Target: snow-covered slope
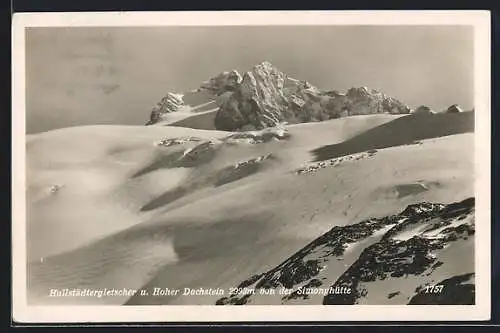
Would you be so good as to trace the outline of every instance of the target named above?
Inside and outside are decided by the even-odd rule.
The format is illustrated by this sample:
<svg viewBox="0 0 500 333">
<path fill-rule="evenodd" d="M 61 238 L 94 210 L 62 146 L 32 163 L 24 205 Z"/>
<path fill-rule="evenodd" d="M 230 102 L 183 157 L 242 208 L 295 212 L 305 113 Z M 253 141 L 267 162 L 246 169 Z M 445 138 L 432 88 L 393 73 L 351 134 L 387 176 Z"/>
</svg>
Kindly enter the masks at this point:
<svg viewBox="0 0 500 333">
<path fill-rule="evenodd" d="M 450 288 L 443 282 L 465 275 L 474 276 L 473 246 L 474 242 L 474 197 L 447 205 L 423 202 L 411 205 L 398 214 L 380 218 L 374 218 L 346 226 L 336 226 L 294 254 L 288 259 L 268 272 L 257 274 L 240 283 L 233 294 L 219 299 L 216 304 L 267 304 L 271 302 L 285 304 L 417 304 L 474 304 L 474 284 L 455 285 L 455 297 L 447 290 L 448 297 L 429 297 L 434 293 L 428 288 Z"/>
<path fill-rule="evenodd" d="M 427 202 L 448 204 L 473 197 L 473 118 L 464 112 L 435 115 L 398 115 L 382 114 L 354 116 L 314 123 L 293 124 L 242 133 L 168 126 L 90 126 L 69 128 L 27 136 L 28 274 L 29 303 L 116 304 L 213 304 L 223 296 L 154 295 L 126 297 L 48 297 L 51 288 L 182 288 L 231 288 L 255 274 L 271 270 L 306 245 L 334 227 L 350 225 L 365 220 L 398 214 L 409 205 Z M 468 244 L 445 258 L 451 264 L 471 251 Z M 458 130 L 448 131 L 443 123 Z M 428 117 L 423 127 L 421 117 Z"/>
</svg>

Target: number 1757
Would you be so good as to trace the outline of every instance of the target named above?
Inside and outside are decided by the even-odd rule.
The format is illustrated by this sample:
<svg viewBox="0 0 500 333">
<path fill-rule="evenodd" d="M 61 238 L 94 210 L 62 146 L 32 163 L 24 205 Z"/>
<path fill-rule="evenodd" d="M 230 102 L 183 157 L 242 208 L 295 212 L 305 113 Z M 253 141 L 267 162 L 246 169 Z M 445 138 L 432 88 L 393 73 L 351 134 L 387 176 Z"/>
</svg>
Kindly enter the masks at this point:
<svg viewBox="0 0 500 333">
<path fill-rule="evenodd" d="M 442 285 L 430 285 L 432 286 L 426 286 L 424 289 L 426 294 L 427 293 L 441 293 L 443 290 L 444 286 Z"/>
</svg>

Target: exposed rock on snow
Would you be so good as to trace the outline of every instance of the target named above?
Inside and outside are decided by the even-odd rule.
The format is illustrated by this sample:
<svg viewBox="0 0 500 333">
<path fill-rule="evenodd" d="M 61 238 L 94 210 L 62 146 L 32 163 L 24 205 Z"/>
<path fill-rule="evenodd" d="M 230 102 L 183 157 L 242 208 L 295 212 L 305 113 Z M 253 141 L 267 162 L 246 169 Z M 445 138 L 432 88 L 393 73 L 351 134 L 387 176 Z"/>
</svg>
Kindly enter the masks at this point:
<svg viewBox="0 0 500 333">
<path fill-rule="evenodd" d="M 321 169 L 329 167 L 335 167 L 339 165 L 344 162 L 351 161 L 359 160 L 365 158 L 370 157 L 376 154 L 377 150 L 373 149 L 368 151 L 331 159 L 307 164 L 307 165 L 296 170 L 295 173 L 300 175 L 309 174 L 315 173 Z"/>
<path fill-rule="evenodd" d="M 474 235 L 474 199 L 470 198 L 461 202 L 448 205 L 426 203 L 410 206 L 400 214 L 406 218 L 384 235 L 381 241 L 365 249 L 359 258 L 332 286 L 337 287 L 343 286 L 351 288 L 353 292 L 347 295 L 328 295 L 323 299 L 323 304 L 359 304 L 359 299 L 367 296 L 370 282 L 374 282 L 390 278 L 399 278 L 411 275 L 423 277 L 432 275 L 435 269 L 441 266 L 438 253 L 455 242 L 465 240 Z M 401 240 L 398 236 L 402 230 L 408 231 L 408 226 L 423 224 L 425 228 L 413 228 L 410 235 Z"/>
<path fill-rule="evenodd" d="M 261 163 L 272 156 L 272 154 L 265 154 L 267 155 L 260 156 L 256 158 L 244 161 L 238 162 L 235 164 L 234 168 L 236 169 L 240 169 L 246 167 L 244 166 L 252 165 L 256 164 Z"/>
<path fill-rule="evenodd" d="M 448 113 L 456 113 L 463 112 L 463 111 L 459 106 L 458 104 L 454 104 L 449 107 L 448 108 L 446 111 Z"/>
<path fill-rule="evenodd" d="M 228 183 L 241 179 L 257 172 L 261 168 L 263 163 L 267 160 L 273 158 L 272 154 L 269 153 L 255 158 L 243 161 L 238 162 L 233 166 L 227 167 L 219 171 L 216 178 L 215 186 L 221 186 Z"/>
<path fill-rule="evenodd" d="M 179 138 L 167 138 L 163 139 L 158 142 L 155 143 L 155 145 L 160 146 L 168 147 L 183 144 L 189 142 L 198 142 L 203 141 L 203 139 L 196 137 L 183 137 Z"/>
<path fill-rule="evenodd" d="M 184 105 L 182 98 L 183 96 L 180 94 L 171 93 L 167 93 L 153 109 L 151 112 L 150 119 L 146 125 L 150 125 L 155 123 L 161 120 L 161 116 L 164 114 L 173 112 L 177 111 L 180 106 Z"/>
<path fill-rule="evenodd" d="M 49 190 L 51 192 L 49 193 L 55 194 L 59 192 L 59 190 L 64 186 L 62 185 L 56 185 L 58 184 L 51 186 Z"/>
<path fill-rule="evenodd" d="M 186 148 L 180 158 L 176 161 L 175 166 L 178 167 L 193 167 L 211 160 L 215 157 L 215 152 L 214 145 L 217 144 L 213 141 L 207 141 L 199 144 L 191 148 Z"/>
<path fill-rule="evenodd" d="M 290 291 L 285 294 L 276 294 L 282 304 L 286 304 L 296 299 L 309 299 L 316 296 L 316 303 L 331 304 L 359 304 L 371 293 L 382 293 L 385 299 L 401 298 L 410 304 L 473 304 L 473 282 L 463 283 L 470 279 L 470 274 L 459 277 L 454 276 L 452 271 L 440 284 L 466 290 L 462 297 L 421 295 L 422 286 L 436 283 L 433 278 L 438 270 L 440 276 L 446 275 L 447 271 L 439 270 L 443 265 L 442 251 L 473 238 L 474 232 L 474 197 L 448 205 L 425 202 L 411 205 L 398 214 L 380 218 L 374 218 L 351 225 L 335 227 L 309 244 L 276 267 L 267 272 L 255 275 L 242 282 L 238 287 L 254 290 L 254 293 L 238 293 L 220 299 L 215 303 L 219 305 L 252 303 L 259 290 L 285 288 Z M 351 259 L 344 273 L 337 274 L 338 263 L 351 247 L 360 247 L 360 255 Z M 398 285 L 398 279 L 404 279 L 407 286 L 398 290 L 392 289 Z M 390 277 L 391 284 L 376 284 Z M 322 298 L 317 299 L 318 289 L 324 290 Z M 336 292 L 341 290 L 350 292 Z"/>
<path fill-rule="evenodd" d="M 150 211 L 169 204 L 186 196 L 192 193 L 212 186 L 217 187 L 239 180 L 252 175 L 258 172 L 266 161 L 274 157 L 269 153 L 264 155 L 246 160 L 240 161 L 232 165 L 228 165 L 221 169 L 214 172 L 205 172 L 196 177 L 188 179 L 181 184 L 165 192 L 141 207 L 140 211 Z M 188 154 L 193 154 L 193 150 L 189 149 L 185 151 L 185 155 L 172 163 L 172 167 L 190 167 L 205 163 L 214 157 L 213 143 L 207 142 L 197 146 L 198 154 L 191 155 L 187 158 Z"/>
<path fill-rule="evenodd" d="M 395 195 L 400 199 L 411 195 L 415 195 L 423 192 L 428 191 L 433 188 L 439 187 L 439 182 L 435 182 L 419 181 L 419 182 L 399 184 L 392 187 Z"/>
<path fill-rule="evenodd" d="M 276 140 L 278 141 L 288 139 L 290 135 L 287 129 L 282 126 L 278 126 L 276 127 L 272 127 L 257 131 L 239 132 L 231 134 L 224 139 L 224 142 L 231 144 L 232 143 L 240 143 L 257 144 L 271 141 L 272 140 Z"/>
<path fill-rule="evenodd" d="M 432 114 L 435 112 L 432 109 L 427 106 L 423 105 L 421 105 L 412 112 L 412 114 Z"/>
</svg>

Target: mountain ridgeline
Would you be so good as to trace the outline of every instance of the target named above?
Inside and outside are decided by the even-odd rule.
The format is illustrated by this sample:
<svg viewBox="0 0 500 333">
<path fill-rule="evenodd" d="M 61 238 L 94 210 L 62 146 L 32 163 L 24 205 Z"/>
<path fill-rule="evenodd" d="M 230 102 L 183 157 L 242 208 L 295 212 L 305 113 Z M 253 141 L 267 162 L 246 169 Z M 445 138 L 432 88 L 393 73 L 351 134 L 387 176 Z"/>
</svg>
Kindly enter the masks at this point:
<svg viewBox="0 0 500 333">
<path fill-rule="evenodd" d="M 314 122 L 355 115 L 363 115 L 380 113 L 399 114 L 409 114 L 412 110 L 400 101 L 376 90 L 365 87 L 353 88 L 344 93 L 335 90 L 327 91 L 319 89 L 308 82 L 295 79 L 288 76 L 266 61 L 255 66 L 242 76 L 236 71 L 224 72 L 213 78 L 202 83 L 198 89 L 187 93 L 191 96 L 197 94 L 202 94 L 206 97 L 205 104 L 213 102 L 215 116 L 212 121 L 215 129 L 229 131 L 240 131 L 260 129 L 275 126 L 280 123 L 299 123 Z M 183 94 L 168 93 L 152 110 L 150 120 L 147 125 L 161 123 L 164 115 L 193 105 L 183 102 Z"/>
<path fill-rule="evenodd" d="M 450 252 L 465 246 L 472 246 L 475 232 L 475 198 L 471 197 L 461 201 L 448 204 L 423 202 L 410 205 L 398 214 L 365 220 L 351 225 L 336 226 L 313 241 L 271 270 L 250 277 L 239 284 L 234 293 L 217 301 L 217 305 L 259 304 L 259 295 L 270 295 L 264 290 L 288 290 L 288 292 L 275 295 L 278 304 L 310 304 L 340 305 L 396 303 L 401 304 L 453 305 L 475 304 L 474 272 L 473 255 L 462 256 L 460 265 L 453 265 L 448 256 Z M 443 291 L 431 292 L 435 285 Z"/>
</svg>

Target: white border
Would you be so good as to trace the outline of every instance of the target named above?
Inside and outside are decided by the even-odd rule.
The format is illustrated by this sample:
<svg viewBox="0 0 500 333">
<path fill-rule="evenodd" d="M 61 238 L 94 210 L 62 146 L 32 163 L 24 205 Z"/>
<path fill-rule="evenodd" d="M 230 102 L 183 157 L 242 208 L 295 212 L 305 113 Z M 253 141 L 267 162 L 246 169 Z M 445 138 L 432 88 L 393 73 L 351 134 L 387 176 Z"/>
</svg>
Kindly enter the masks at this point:
<svg viewBox="0 0 500 333">
<path fill-rule="evenodd" d="M 126 322 L 202 322 L 263 321 L 431 321 L 490 320 L 490 255 L 490 102 L 490 11 L 351 11 L 333 12 L 291 11 L 226 12 L 125 12 L 63 13 L 23 13 L 14 15 L 12 33 L 13 84 L 12 135 L 12 166 L 13 174 L 12 193 L 13 201 L 12 210 L 13 232 L 12 238 L 13 260 L 13 319 L 17 322 L 27 323 Z M 477 222 L 476 227 L 476 306 L 388 306 L 384 305 L 320 306 L 123 306 L 26 306 L 26 257 L 25 146 L 25 40 L 24 31 L 25 27 L 109 26 L 119 27 L 142 26 L 201 26 L 234 25 L 464 25 L 474 25 L 475 111 L 476 215 Z"/>
</svg>

